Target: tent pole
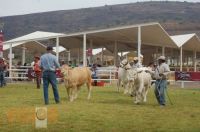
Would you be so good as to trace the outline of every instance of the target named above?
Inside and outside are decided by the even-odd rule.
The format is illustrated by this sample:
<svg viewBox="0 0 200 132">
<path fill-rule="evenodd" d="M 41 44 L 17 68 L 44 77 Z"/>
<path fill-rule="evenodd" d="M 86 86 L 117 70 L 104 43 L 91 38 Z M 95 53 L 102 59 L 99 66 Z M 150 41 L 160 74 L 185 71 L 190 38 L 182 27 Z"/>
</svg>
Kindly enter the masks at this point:
<svg viewBox="0 0 200 132">
<path fill-rule="evenodd" d="M 117 41 L 115 41 L 114 48 L 114 64 L 116 67 L 117 63 L 117 49 L 118 51 L 117 45 Z"/>
<path fill-rule="evenodd" d="M 182 56 L 183 58 L 182 47 L 181 45 L 180 52 L 180 71 L 182 71 L 182 64 L 183 62 L 182 63 L 183 59 Z"/>
<path fill-rule="evenodd" d="M 103 59 L 104 53 L 104 51 L 102 47 L 101 59 L 101 65 L 103 65 L 104 57 Z"/>
<path fill-rule="evenodd" d="M 56 37 L 56 55 L 58 62 L 59 60 L 59 37 Z"/>
<path fill-rule="evenodd" d="M 25 59 L 26 49 L 23 45 L 22 50 L 22 65 L 26 64 L 25 63 Z"/>
<path fill-rule="evenodd" d="M 138 62 L 141 62 L 141 57 L 140 59 L 141 51 L 141 26 L 138 26 Z"/>
<path fill-rule="evenodd" d="M 194 66 L 194 70 L 196 73 L 197 69 L 196 64 L 196 60 L 197 56 L 196 55 L 196 51 L 194 51 L 194 60 L 193 58 L 194 64 L 193 62 Z"/>
<path fill-rule="evenodd" d="M 90 57 L 89 61 L 89 64 L 92 64 L 93 63 L 92 59 L 93 61 L 93 55 L 94 54 L 90 55 L 89 59 Z M 90 49 L 93 50 L 93 42 L 94 41 L 90 40 Z"/>
<path fill-rule="evenodd" d="M 12 68 L 12 44 L 10 44 L 10 48 L 9 57 L 9 76 L 11 79 L 12 80 L 11 76 L 12 78 L 12 70 L 11 72 Z"/>
<path fill-rule="evenodd" d="M 68 48 L 68 63 L 71 59 L 70 55 L 71 57 L 70 53 L 70 50 Z"/>
<path fill-rule="evenodd" d="M 78 64 L 80 64 L 80 48 L 78 48 Z"/>
<path fill-rule="evenodd" d="M 183 59 L 183 54 L 182 47 L 181 45 L 180 54 L 180 69 L 181 73 L 183 69 L 182 70 L 182 65 L 183 61 L 182 63 Z M 181 81 L 181 88 L 184 88 L 184 83 L 185 82 Z"/>
<path fill-rule="evenodd" d="M 83 66 L 87 66 L 86 52 L 86 34 L 83 34 Z"/>
</svg>

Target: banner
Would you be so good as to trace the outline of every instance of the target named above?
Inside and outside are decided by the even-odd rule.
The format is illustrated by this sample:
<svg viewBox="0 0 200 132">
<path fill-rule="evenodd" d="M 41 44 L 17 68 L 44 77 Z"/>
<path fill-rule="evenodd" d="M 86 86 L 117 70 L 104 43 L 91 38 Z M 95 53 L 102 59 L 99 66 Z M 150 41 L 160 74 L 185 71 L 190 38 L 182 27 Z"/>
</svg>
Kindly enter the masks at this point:
<svg viewBox="0 0 200 132">
<path fill-rule="evenodd" d="M 182 72 L 178 71 L 180 72 L 175 72 L 175 80 L 179 80 L 192 81 L 200 81 L 200 72 Z"/>
</svg>

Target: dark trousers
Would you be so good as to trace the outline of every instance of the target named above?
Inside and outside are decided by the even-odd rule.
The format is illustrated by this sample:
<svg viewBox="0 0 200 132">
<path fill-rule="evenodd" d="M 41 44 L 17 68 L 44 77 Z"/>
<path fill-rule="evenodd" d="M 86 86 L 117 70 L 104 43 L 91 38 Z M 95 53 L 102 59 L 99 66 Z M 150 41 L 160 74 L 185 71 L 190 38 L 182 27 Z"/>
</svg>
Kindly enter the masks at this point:
<svg viewBox="0 0 200 132">
<path fill-rule="evenodd" d="M 48 90 L 49 82 L 52 86 L 53 91 L 55 102 L 58 103 L 59 103 L 59 95 L 57 86 L 56 73 L 51 71 L 44 71 L 43 74 L 43 86 L 44 98 L 45 104 L 49 104 L 48 94 Z"/>
<path fill-rule="evenodd" d="M 4 87 L 3 86 L 5 83 L 5 76 L 4 71 L 0 71 L 0 87 Z"/>
<path fill-rule="evenodd" d="M 154 92 L 157 100 L 160 105 L 165 105 L 165 90 L 167 86 L 167 82 L 164 78 L 164 80 L 156 80 L 155 85 L 155 91 Z"/>
<path fill-rule="evenodd" d="M 39 90 L 41 83 L 41 72 L 35 72 L 36 80 L 37 87 Z"/>
</svg>

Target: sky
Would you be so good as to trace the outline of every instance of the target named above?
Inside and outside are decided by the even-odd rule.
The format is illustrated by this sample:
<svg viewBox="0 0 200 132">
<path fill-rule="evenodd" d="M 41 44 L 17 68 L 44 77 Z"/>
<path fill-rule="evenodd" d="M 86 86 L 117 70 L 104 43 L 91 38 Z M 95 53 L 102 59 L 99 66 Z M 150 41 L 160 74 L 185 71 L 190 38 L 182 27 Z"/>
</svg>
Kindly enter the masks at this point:
<svg viewBox="0 0 200 132">
<path fill-rule="evenodd" d="M 78 9 L 81 8 L 94 7 L 108 5 L 121 4 L 128 3 L 132 3 L 146 1 L 151 1 L 149 0 L 0 0 L 0 17 L 5 16 L 21 15 L 26 14 L 34 13 L 51 11 L 60 10 Z M 200 2 L 200 0 L 167 0 L 170 1 L 181 1 L 196 2 Z M 165 0 L 152 0 L 155 1 L 167 1 Z"/>
</svg>

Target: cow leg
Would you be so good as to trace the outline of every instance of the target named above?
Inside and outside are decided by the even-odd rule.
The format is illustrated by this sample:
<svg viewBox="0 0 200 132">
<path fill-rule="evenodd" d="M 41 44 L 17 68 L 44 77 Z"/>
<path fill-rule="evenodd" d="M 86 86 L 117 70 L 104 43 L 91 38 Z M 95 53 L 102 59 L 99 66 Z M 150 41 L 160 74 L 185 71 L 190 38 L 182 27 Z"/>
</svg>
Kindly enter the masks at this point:
<svg viewBox="0 0 200 132">
<path fill-rule="evenodd" d="M 74 99 L 77 99 L 78 95 L 78 91 L 80 90 L 80 86 L 79 85 L 76 89 Z"/>
<path fill-rule="evenodd" d="M 91 87 L 92 89 L 91 84 L 90 82 L 88 83 L 87 84 L 88 91 L 88 95 L 87 99 L 89 100 L 91 96 Z"/>
<path fill-rule="evenodd" d="M 70 90 L 70 102 L 73 102 L 74 98 L 74 93 L 75 87 L 72 87 Z"/>
<path fill-rule="evenodd" d="M 117 86 L 117 92 L 120 92 L 121 83 L 121 79 L 118 79 Z"/>
<path fill-rule="evenodd" d="M 128 83 L 124 84 L 124 94 L 127 94 L 129 92 L 128 89 L 128 84 L 126 84 Z"/>
<path fill-rule="evenodd" d="M 73 88 L 69 88 L 68 90 L 69 96 L 69 101 L 72 102 L 73 100 Z"/>
<path fill-rule="evenodd" d="M 70 88 L 66 88 L 68 97 L 69 101 L 70 99 Z"/>
<path fill-rule="evenodd" d="M 146 102 L 147 100 L 148 87 L 146 87 L 144 92 L 142 93 L 144 93 L 143 98 L 143 102 Z"/>
<path fill-rule="evenodd" d="M 140 100 L 139 99 L 139 93 L 140 92 L 136 91 L 135 101 L 134 102 L 135 104 L 139 104 Z"/>
<path fill-rule="evenodd" d="M 143 95 L 143 90 L 144 88 L 141 84 L 137 92 L 137 96 L 136 94 L 138 101 L 137 99 L 138 103 L 142 101 Z"/>
</svg>

